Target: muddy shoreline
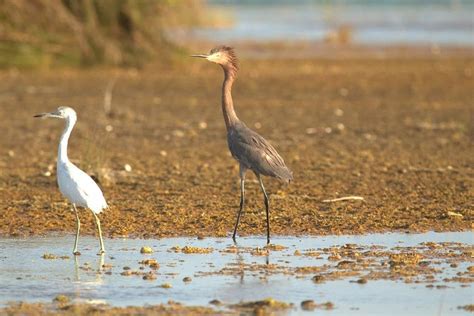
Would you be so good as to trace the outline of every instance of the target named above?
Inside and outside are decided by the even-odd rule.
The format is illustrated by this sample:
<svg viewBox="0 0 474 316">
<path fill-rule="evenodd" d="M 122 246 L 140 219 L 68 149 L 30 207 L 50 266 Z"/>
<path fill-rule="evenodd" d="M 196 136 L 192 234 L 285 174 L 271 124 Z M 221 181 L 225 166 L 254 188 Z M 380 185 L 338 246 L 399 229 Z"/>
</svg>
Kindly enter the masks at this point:
<svg viewBox="0 0 474 316">
<path fill-rule="evenodd" d="M 378 232 L 466 231 L 472 228 L 474 159 L 472 153 L 473 128 L 472 119 L 472 88 L 474 81 L 474 59 L 470 56 L 442 57 L 413 58 L 362 58 L 335 60 L 313 58 L 256 60 L 244 58 L 233 95 L 237 113 L 246 123 L 271 141 L 294 172 L 295 180 L 288 186 L 270 178 L 264 180 L 270 195 L 272 235 L 297 235 L 360 234 Z M 141 70 L 112 70 L 20 72 L 1 71 L 0 112 L 3 134 L 0 138 L 0 236 L 27 236 L 74 232 L 75 216 L 58 192 L 54 171 L 58 139 L 63 127 L 60 121 L 34 120 L 33 115 L 65 104 L 78 110 L 79 121 L 70 141 L 70 158 L 98 180 L 111 207 L 101 216 L 104 234 L 111 237 L 226 236 L 232 230 L 239 201 L 238 165 L 228 153 L 220 104 L 221 69 L 195 60 L 158 69 L 151 66 Z M 248 174 L 247 207 L 239 229 L 240 235 L 262 235 L 266 232 L 263 200 L 254 176 Z M 112 78 L 118 78 L 112 96 L 112 113 L 104 114 L 104 91 Z M 94 234 L 93 217 L 85 209 L 81 213 L 83 234 Z M 362 196 L 365 200 L 328 203 L 322 201 L 350 195 Z"/>
</svg>

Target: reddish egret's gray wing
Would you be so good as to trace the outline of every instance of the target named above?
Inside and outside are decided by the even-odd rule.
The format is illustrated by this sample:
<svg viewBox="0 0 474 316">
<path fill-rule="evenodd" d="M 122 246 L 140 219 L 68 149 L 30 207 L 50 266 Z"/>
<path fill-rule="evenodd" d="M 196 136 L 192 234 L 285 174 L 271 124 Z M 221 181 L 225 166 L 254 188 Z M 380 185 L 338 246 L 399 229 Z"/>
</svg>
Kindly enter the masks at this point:
<svg viewBox="0 0 474 316">
<path fill-rule="evenodd" d="M 292 180 L 292 172 L 287 168 L 283 159 L 277 152 L 271 144 L 261 136 L 247 127 L 243 124 L 240 124 L 231 129 L 228 134 L 228 140 L 229 148 L 234 158 L 235 158 L 246 167 L 258 173 L 263 175 L 276 177 L 283 180 L 288 181 Z"/>
</svg>

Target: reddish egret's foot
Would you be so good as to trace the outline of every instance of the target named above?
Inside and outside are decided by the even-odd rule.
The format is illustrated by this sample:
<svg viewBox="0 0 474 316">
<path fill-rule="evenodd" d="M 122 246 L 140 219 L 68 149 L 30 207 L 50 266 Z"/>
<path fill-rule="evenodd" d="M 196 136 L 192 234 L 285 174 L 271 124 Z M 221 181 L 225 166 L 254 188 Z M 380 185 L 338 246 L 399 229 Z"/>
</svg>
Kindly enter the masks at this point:
<svg viewBox="0 0 474 316">
<path fill-rule="evenodd" d="M 78 256 L 82 254 L 80 252 L 76 250 L 76 251 L 73 252 L 74 257 L 75 256 Z"/>
</svg>

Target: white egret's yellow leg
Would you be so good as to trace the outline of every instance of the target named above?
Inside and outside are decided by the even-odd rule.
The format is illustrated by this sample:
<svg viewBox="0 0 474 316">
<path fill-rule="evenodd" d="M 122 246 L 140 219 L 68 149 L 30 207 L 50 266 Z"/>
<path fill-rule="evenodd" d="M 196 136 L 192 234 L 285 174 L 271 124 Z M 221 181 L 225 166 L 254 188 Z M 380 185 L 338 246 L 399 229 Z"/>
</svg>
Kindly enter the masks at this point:
<svg viewBox="0 0 474 316">
<path fill-rule="evenodd" d="M 100 223 L 100 221 L 97 215 L 93 212 L 92 213 L 94 216 L 98 232 L 100 241 L 100 250 L 98 254 L 100 255 L 104 253 L 105 253 L 105 249 L 103 241 L 101 228 Z"/>
<path fill-rule="evenodd" d="M 72 204 L 73 208 L 75 212 L 76 218 L 76 233 L 74 246 L 73 253 L 75 255 L 80 255 L 80 253 L 77 249 L 80 230 L 80 220 L 77 209 L 75 205 L 76 204 Z"/>
</svg>

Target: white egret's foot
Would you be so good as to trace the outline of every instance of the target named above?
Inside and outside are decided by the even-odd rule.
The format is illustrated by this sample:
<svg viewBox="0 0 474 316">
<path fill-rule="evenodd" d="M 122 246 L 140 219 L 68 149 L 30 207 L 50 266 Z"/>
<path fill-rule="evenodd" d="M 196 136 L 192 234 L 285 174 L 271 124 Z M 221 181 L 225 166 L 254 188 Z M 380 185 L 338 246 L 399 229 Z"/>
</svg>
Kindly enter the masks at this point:
<svg viewBox="0 0 474 316">
<path fill-rule="evenodd" d="M 103 249 L 101 249 L 98 253 L 97 255 L 101 255 L 105 254 L 105 250 Z"/>
<path fill-rule="evenodd" d="M 80 252 L 76 250 L 77 251 L 73 251 L 73 255 L 76 256 L 78 256 L 82 254 Z"/>
</svg>

